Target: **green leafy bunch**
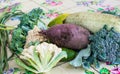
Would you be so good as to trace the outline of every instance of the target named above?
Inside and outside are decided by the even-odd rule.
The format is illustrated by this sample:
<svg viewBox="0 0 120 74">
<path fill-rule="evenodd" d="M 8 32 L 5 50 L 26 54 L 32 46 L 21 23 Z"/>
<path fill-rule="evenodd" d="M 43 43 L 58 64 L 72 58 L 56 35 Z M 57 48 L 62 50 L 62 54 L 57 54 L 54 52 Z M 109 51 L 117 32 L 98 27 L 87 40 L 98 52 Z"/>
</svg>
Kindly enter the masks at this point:
<svg viewBox="0 0 120 74">
<path fill-rule="evenodd" d="M 26 40 L 27 32 L 35 27 L 34 26 L 34 25 L 38 25 L 37 24 L 40 19 L 40 17 L 43 11 L 41 10 L 43 9 L 37 8 L 35 9 L 34 9 L 28 13 L 26 14 L 24 13 L 20 18 L 20 23 L 17 28 L 13 30 L 12 36 L 12 40 L 10 46 L 11 49 L 16 53 L 21 53 L 25 44 Z"/>
</svg>

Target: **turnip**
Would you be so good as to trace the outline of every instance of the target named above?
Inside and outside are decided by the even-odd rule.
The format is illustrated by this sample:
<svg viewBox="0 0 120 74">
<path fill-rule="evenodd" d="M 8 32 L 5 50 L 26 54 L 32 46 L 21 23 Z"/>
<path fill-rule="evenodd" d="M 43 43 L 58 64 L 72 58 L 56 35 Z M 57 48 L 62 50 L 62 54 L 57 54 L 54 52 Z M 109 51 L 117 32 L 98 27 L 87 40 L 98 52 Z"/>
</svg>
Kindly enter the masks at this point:
<svg viewBox="0 0 120 74">
<path fill-rule="evenodd" d="M 56 25 L 51 27 L 47 30 L 44 30 L 40 33 L 43 33 L 45 36 L 46 34 L 46 36 L 50 41 L 51 42 L 55 44 L 60 47 L 64 47 L 74 49 L 81 49 L 87 47 L 87 46 L 89 42 L 88 38 L 90 34 L 88 30 L 82 27 L 72 24 L 58 24 L 60 25 Z"/>
</svg>

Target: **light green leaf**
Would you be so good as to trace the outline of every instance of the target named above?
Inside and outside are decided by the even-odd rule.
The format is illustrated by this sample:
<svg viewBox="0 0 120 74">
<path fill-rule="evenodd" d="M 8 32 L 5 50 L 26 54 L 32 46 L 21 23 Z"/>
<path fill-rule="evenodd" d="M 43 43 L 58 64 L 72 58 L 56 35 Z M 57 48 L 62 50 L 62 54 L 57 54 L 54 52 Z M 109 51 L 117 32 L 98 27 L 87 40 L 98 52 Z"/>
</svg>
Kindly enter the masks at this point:
<svg viewBox="0 0 120 74">
<path fill-rule="evenodd" d="M 70 66 L 71 65 L 75 67 L 80 67 L 83 63 L 83 58 L 86 59 L 90 56 L 91 50 L 90 52 L 90 47 L 89 44 L 87 48 L 80 51 L 75 59 L 70 62 Z"/>
</svg>

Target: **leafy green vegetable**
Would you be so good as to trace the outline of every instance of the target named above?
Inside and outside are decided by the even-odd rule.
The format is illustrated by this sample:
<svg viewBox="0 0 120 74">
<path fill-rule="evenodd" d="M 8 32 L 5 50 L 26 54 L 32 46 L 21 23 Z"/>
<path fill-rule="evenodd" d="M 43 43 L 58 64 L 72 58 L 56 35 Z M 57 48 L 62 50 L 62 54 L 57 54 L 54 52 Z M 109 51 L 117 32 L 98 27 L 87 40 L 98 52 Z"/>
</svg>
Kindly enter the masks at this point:
<svg viewBox="0 0 120 74">
<path fill-rule="evenodd" d="M 75 59 L 70 62 L 70 66 L 71 65 L 75 67 L 79 67 L 82 66 L 85 68 L 89 68 L 89 63 L 88 66 L 85 60 L 86 59 L 90 56 L 91 50 L 90 51 L 90 46 L 87 47 L 87 48 L 80 51 Z"/>
<path fill-rule="evenodd" d="M 94 62 L 98 62 L 98 60 L 104 61 L 105 62 L 109 62 L 111 64 L 120 64 L 120 33 L 115 32 L 114 29 L 114 28 L 109 29 L 111 30 L 107 30 L 107 26 L 105 25 L 101 30 L 93 35 L 91 35 L 89 39 L 90 39 L 91 43 L 90 46 L 91 44 L 91 52 L 92 54 L 90 58 L 89 57 L 89 61 L 91 61 L 91 63 Z"/>
<path fill-rule="evenodd" d="M 22 67 L 28 70 L 29 71 L 33 72 L 34 73 L 38 73 L 36 74 L 40 73 L 47 72 L 51 70 L 62 58 L 67 57 L 67 53 L 64 51 L 62 51 L 62 49 L 57 47 L 56 45 L 47 43 L 45 42 L 44 42 L 40 44 L 35 46 L 31 46 L 27 49 L 24 49 L 20 57 L 22 60 L 21 60 L 17 58 L 16 59 L 16 63 Z"/>
<path fill-rule="evenodd" d="M 17 53 L 17 54 L 22 52 L 24 46 L 26 41 L 27 32 L 35 27 L 33 26 L 36 25 L 39 23 L 40 23 L 41 19 L 40 21 L 40 17 L 43 11 L 41 10 L 43 9 L 37 8 L 35 9 L 34 9 L 28 13 L 27 14 L 23 14 L 20 18 L 20 23 L 17 28 L 13 30 L 12 36 L 12 40 L 10 45 L 10 49 L 16 53 Z"/>
</svg>

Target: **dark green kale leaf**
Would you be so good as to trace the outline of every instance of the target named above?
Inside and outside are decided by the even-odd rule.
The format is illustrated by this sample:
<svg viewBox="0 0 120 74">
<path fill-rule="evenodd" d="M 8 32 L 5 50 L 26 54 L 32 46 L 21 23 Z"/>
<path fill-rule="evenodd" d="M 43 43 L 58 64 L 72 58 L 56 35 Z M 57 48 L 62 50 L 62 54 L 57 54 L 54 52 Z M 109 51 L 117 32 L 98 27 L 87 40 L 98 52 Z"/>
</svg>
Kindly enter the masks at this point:
<svg viewBox="0 0 120 74">
<path fill-rule="evenodd" d="M 23 14 L 20 18 L 20 23 L 17 28 L 13 30 L 11 43 L 10 46 L 10 50 L 11 48 L 13 52 L 14 51 L 16 53 L 21 53 L 24 47 L 26 41 L 26 37 L 29 30 L 33 29 L 36 24 L 37 26 L 37 24 L 40 19 L 40 17 L 43 11 L 41 10 L 43 9 L 37 8 L 35 9 L 34 9 L 28 13 L 27 14 Z"/>
<path fill-rule="evenodd" d="M 114 15 L 120 17 L 120 9 L 118 8 L 114 8 L 113 10 L 109 10 L 108 8 L 108 10 L 104 10 L 103 8 L 102 13 Z"/>
<path fill-rule="evenodd" d="M 91 56 L 93 60 L 88 59 L 92 62 L 90 63 L 95 62 L 94 59 L 101 60 L 99 61 L 109 62 L 109 64 L 120 64 L 120 53 L 119 55 L 120 51 L 120 33 L 115 32 L 114 29 L 114 28 L 109 29 L 111 30 L 107 30 L 107 26 L 105 25 L 101 30 L 93 35 L 91 35 L 89 39 L 91 42 L 90 46 L 91 44 L 91 54 L 92 52 Z"/>
</svg>

